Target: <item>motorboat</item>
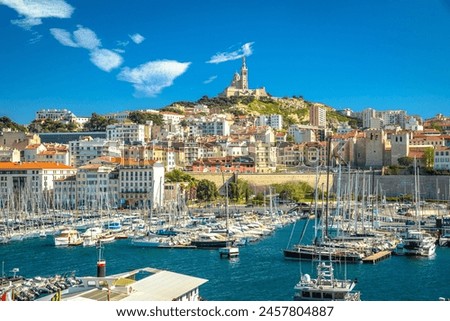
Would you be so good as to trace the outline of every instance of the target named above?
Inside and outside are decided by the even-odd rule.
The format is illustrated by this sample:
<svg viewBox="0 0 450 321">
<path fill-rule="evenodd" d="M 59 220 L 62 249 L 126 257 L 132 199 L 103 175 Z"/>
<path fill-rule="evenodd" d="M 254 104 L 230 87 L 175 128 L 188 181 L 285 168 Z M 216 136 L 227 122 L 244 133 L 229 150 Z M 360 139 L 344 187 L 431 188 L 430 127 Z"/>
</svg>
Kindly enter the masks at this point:
<svg viewBox="0 0 450 321">
<path fill-rule="evenodd" d="M 57 246 L 77 246 L 83 244 L 83 240 L 80 235 L 80 234 L 77 230 L 73 229 L 66 229 L 64 230 L 63 230 L 58 234 L 54 236 L 54 245 Z"/>
<path fill-rule="evenodd" d="M 231 258 L 239 256 L 239 248 L 235 246 L 229 246 L 225 247 L 219 248 L 219 252 L 221 259 L 222 257 Z"/>
<path fill-rule="evenodd" d="M 220 234 L 216 233 L 200 233 L 197 238 L 196 238 L 191 241 L 191 245 L 196 247 L 199 248 L 214 249 L 228 247 L 232 245 L 234 241 Z"/>
<path fill-rule="evenodd" d="M 399 255 L 422 256 L 428 257 L 435 254 L 436 246 L 436 238 L 431 235 L 423 230 L 410 229 L 405 232 L 400 242 L 394 250 L 394 254 Z"/>
<path fill-rule="evenodd" d="M 334 277 L 334 270 L 331 262 L 327 263 L 322 261 L 317 264 L 317 277 L 313 278 L 308 274 L 302 275 L 299 282 L 295 286 L 294 300 L 299 301 L 360 301 L 360 292 L 353 291 L 357 283 L 357 280 L 338 279 Z"/>
</svg>

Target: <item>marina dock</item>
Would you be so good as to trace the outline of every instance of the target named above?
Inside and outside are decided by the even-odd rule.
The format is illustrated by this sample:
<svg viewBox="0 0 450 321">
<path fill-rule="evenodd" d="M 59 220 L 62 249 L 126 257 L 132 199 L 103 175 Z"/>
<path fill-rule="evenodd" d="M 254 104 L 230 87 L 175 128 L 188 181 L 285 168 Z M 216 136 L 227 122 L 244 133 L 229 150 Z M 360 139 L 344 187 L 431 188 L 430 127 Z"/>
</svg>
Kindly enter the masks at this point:
<svg viewBox="0 0 450 321">
<path fill-rule="evenodd" d="M 384 250 L 386 251 L 381 251 L 373 254 L 362 259 L 362 262 L 365 263 L 370 263 L 374 264 L 391 256 L 391 251 Z"/>
</svg>

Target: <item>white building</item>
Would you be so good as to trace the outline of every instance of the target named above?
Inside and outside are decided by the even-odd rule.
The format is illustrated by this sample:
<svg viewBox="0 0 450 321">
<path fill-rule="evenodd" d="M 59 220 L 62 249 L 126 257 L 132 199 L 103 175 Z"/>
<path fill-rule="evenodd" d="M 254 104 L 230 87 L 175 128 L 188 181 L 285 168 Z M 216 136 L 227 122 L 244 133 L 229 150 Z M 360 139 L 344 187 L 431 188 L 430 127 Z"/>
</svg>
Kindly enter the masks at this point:
<svg viewBox="0 0 450 321">
<path fill-rule="evenodd" d="M 407 115 L 406 111 L 402 110 L 397 110 L 377 111 L 371 108 L 366 108 L 368 109 L 363 110 L 361 114 L 363 122 L 363 128 L 381 129 L 387 126 L 399 125 L 400 127 L 404 129 L 407 121 Z"/>
<path fill-rule="evenodd" d="M 313 142 L 317 141 L 316 133 L 317 127 L 313 126 L 298 125 L 294 124 L 295 125 L 291 125 L 288 129 L 288 134 L 294 138 L 294 142 L 297 144 L 307 142 Z"/>
<path fill-rule="evenodd" d="M 117 141 L 107 141 L 106 139 L 102 139 L 98 138 L 94 139 L 88 136 L 83 138 L 79 140 L 69 142 L 70 158 L 70 162 L 72 166 L 78 167 L 92 159 L 102 156 L 106 156 L 121 157 L 121 148 L 122 144 Z"/>
<path fill-rule="evenodd" d="M 164 165 L 158 162 L 148 161 L 137 162 L 133 161 L 125 161 L 124 164 L 119 167 L 119 196 L 121 204 L 133 207 L 147 207 L 158 208 L 163 206 L 164 202 Z"/>
<path fill-rule="evenodd" d="M 102 116 L 108 119 L 113 119 L 120 123 L 122 123 L 128 120 L 128 117 L 130 113 L 129 111 L 121 111 L 123 112 L 109 113 Z"/>
<path fill-rule="evenodd" d="M 210 121 L 201 122 L 199 125 L 201 131 L 203 135 L 212 135 L 225 136 L 230 134 L 230 127 L 228 121 L 225 119 L 214 119 Z"/>
<path fill-rule="evenodd" d="M 109 141 L 118 141 L 122 143 L 129 144 L 133 144 L 131 143 L 136 142 L 145 143 L 145 125 L 132 123 L 120 123 L 118 124 L 108 125 L 106 128 L 106 139 Z"/>
<path fill-rule="evenodd" d="M 96 210 L 117 208 L 119 204 L 119 186 L 118 172 L 114 170 L 116 166 L 99 164 L 88 164 L 79 167 L 76 177 L 76 192 L 77 208 L 84 208 L 88 210 Z"/>
<path fill-rule="evenodd" d="M 0 146 L 0 162 L 20 162 L 20 152 L 18 149 L 5 147 Z"/>
<path fill-rule="evenodd" d="M 406 130 L 417 131 L 423 131 L 424 128 L 419 121 L 419 120 L 414 117 L 407 117 L 407 119 L 405 123 L 405 128 Z"/>
<path fill-rule="evenodd" d="M 1 207 L 12 206 L 18 209 L 19 205 L 22 209 L 31 206 L 30 208 L 36 208 L 36 206 L 51 206 L 49 202 L 53 193 L 54 183 L 56 181 L 76 174 L 76 168 L 58 163 L 40 162 L 24 162 L 20 163 L 6 162 L 0 162 L 0 197 Z"/>
<path fill-rule="evenodd" d="M 347 122 L 345 123 L 339 123 L 337 127 L 336 132 L 338 134 L 345 134 L 350 132 L 354 130 L 353 129 Z"/>
<path fill-rule="evenodd" d="M 189 136 L 207 135 L 224 136 L 230 135 L 230 125 L 226 117 L 219 117 L 215 116 L 217 117 L 211 117 L 191 118 L 187 119 L 188 125 Z"/>
<path fill-rule="evenodd" d="M 160 112 L 161 117 L 162 116 L 164 123 L 168 124 L 172 124 L 175 125 L 180 123 L 185 117 L 184 115 L 172 112 Z"/>
<path fill-rule="evenodd" d="M 70 110 L 64 109 L 42 109 L 36 112 L 35 120 L 42 120 L 47 119 L 55 121 L 62 121 L 60 120 L 70 121 L 76 118 L 76 117 Z"/>
<path fill-rule="evenodd" d="M 437 170 L 450 170 L 450 148 L 448 147 L 436 147 L 434 151 L 434 169 Z"/>
<path fill-rule="evenodd" d="M 283 126 L 283 122 L 282 115 L 275 114 L 271 115 L 261 115 L 256 118 L 255 126 L 269 126 L 276 130 L 280 130 Z"/>
</svg>

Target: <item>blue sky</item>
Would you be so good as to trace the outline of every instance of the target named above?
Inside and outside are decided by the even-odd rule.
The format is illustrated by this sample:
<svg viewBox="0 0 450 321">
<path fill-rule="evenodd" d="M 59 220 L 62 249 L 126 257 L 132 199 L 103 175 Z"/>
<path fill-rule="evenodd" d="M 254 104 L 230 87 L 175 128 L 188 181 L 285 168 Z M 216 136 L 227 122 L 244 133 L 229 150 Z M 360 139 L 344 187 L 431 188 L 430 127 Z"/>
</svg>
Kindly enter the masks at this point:
<svg viewBox="0 0 450 321">
<path fill-rule="evenodd" d="M 250 89 L 264 86 L 272 96 L 303 96 L 306 100 L 324 103 L 338 109 L 349 108 L 358 111 L 370 107 L 381 110 L 400 109 L 429 118 L 438 113 L 449 115 L 450 97 L 450 0 L 366 0 L 294 0 L 290 1 L 200 0 L 189 1 L 175 0 L 91 0 L 0 0 L 0 117 L 5 115 L 24 125 L 32 120 L 37 110 L 44 108 L 67 108 L 79 116 L 90 116 L 92 112 L 103 113 L 149 108 L 159 109 L 175 101 L 196 101 L 204 95 L 215 97 L 231 82 L 234 72 L 240 70 L 242 55 L 247 57 Z"/>
</svg>

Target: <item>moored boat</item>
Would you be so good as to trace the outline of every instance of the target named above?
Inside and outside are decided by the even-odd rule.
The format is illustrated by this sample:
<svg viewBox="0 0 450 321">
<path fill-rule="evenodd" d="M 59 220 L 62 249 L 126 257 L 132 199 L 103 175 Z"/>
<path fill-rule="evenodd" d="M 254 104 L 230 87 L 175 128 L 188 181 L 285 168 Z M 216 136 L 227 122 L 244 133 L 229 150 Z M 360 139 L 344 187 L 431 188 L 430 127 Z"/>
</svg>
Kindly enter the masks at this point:
<svg viewBox="0 0 450 321">
<path fill-rule="evenodd" d="M 230 239 L 225 237 L 220 234 L 216 233 L 200 233 L 197 238 L 191 240 L 191 246 L 195 246 L 196 248 L 211 249 L 215 249 L 227 247 L 231 246 L 233 244 L 233 240 Z"/>
<path fill-rule="evenodd" d="M 428 233 L 423 230 L 417 230 L 407 230 L 401 240 L 401 241 L 394 250 L 394 254 L 399 255 L 422 256 L 428 257 L 435 254 L 436 246 L 436 238 L 432 236 Z"/>
<path fill-rule="evenodd" d="M 225 247 L 219 248 L 219 251 L 220 257 L 225 257 L 230 258 L 239 256 L 239 248 L 234 246 L 229 246 Z"/>
<path fill-rule="evenodd" d="M 65 229 L 67 230 L 63 230 L 58 234 L 54 236 L 54 245 L 57 246 L 75 246 L 83 244 L 83 240 L 80 235 L 80 234 L 77 230 L 71 229 Z"/>
<path fill-rule="evenodd" d="M 353 292 L 355 285 L 356 287 L 357 280 L 339 279 L 334 278 L 334 271 L 332 263 L 319 262 L 317 266 L 317 277 L 313 278 L 308 274 L 302 275 L 299 282 L 295 286 L 294 300 L 299 301 L 360 301 L 360 292 Z"/>
</svg>

